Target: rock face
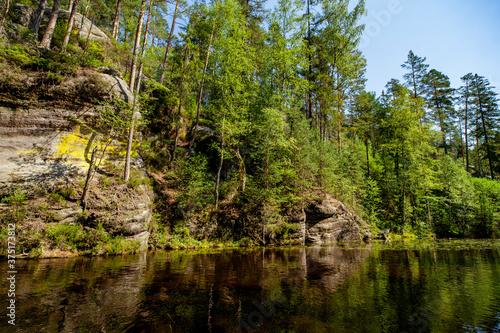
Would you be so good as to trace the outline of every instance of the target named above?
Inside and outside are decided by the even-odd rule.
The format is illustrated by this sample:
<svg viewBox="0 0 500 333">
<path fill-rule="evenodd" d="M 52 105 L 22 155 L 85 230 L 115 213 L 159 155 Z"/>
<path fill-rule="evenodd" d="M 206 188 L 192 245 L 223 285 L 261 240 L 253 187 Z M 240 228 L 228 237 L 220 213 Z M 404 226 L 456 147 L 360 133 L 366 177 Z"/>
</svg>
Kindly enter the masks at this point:
<svg viewBox="0 0 500 333">
<path fill-rule="evenodd" d="M 94 140 L 90 131 L 81 126 L 79 122 L 91 123 L 95 116 L 96 101 L 110 100 L 113 96 L 131 103 L 133 95 L 123 80 L 116 76 L 89 70 L 83 70 L 73 77 L 67 77 L 61 82 L 54 82 L 47 78 L 47 74 L 34 72 L 8 73 L 10 79 L 0 81 L 0 197 L 10 195 L 15 188 L 19 188 L 28 194 L 30 198 L 37 198 L 52 192 L 59 187 L 77 184 L 85 179 L 89 164 L 85 157 L 88 153 L 88 146 Z M 96 212 L 100 221 L 111 221 L 103 226 L 111 235 L 121 234 L 130 239 L 139 240 L 144 250 L 147 246 L 149 223 L 151 219 L 153 194 L 151 190 L 140 184 L 138 189 L 130 189 L 123 183 L 120 190 L 125 194 L 115 200 L 103 193 L 93 194 L 90 207 Z M 49 209 L 55 222 L 65 224 L 77 223 L 82 211 L 76 203 L 62 209 Z M 119 155 L 125 149 L 126 143 L 115 141 L 112 151 Z M 132 165 L 138 176 L 143 167 L 138 159 Z M 109 163 L 122 163 L 122 159 L 115 162 L 111 154 L 103 160 Z M 102 175 L 96 174 L 93 181 L 96 185 Z M 143 171 L 143 177 L 148 178 L 147 174 Z M 83 186 L 75 185 L 77 189 Z"/>
<path fill-rule="evenodd" d="M 18 24 L 19 24 L 24 27 L 28 27 L 28 26 L 32 19 L 33 13 L 33 9 L 29 6 L 25 5 L 17 4 L 14 6 L 13 17 L 13 21 Z"/>
<path fill-rule="evenodd" d="M 306 242 L 311 243 L 320 244 L 344 241 L 362 241 L 370 238 L 371 234 L 365 222 L 339 201 L 326 194 L 320 199 L 311 202 L 305 209 L 305 222 L 306 226 L 305 235 Z"/>
<path fill-rule="evenodd" d="M 101 30 L 94 25 L 91 21 L 80 14 L 76 12 L 74 19 L 74 29 L 78 30 L 78 33 L 81 38 L 88 39 L 92 41 L 109 43 L 111 42 L 108 36 Z M 18 24 L 24 27 L 28 27 L 33 17 L 34 10 L 29 6 L 18 4 L 14 5 L 14 23 Z M 58 20 L 69 20 L 70 12 L 66 10 L 60 9 L 58 13 Z M 47 24 L 53 8 L 46 8 L 44 12 L 44 16 L 42 20 L 42 25 Z"/>
<path fill-rule="evenodd" d="M 89 71 L 82 71 L 75 77 L 69 78 L 58 84 L 54 84 L 42 74 L 38 76 L 27 76 L 22 74 L 11 76 L 9 80 L 0 83 L 0 143 L 0 196 L 9 194 L 11 187 L 20 187 L 26 190 L 37 188 L 52 189 L 60 181 L 66 182 L 85 175 L 88 164 L 82 159 L 83 154 L 76 156 L 84 147 L 75 147 L 78 140 L 85 144 L 85 133 L 74 132 L 79 120 L 86 120 L 95 113 L 91 104 L 96 99 L 108 99 L 114 96 L 128 101 L 132 99 L 132 94 L 123 80 L 111 75 Z"/>
</svg>

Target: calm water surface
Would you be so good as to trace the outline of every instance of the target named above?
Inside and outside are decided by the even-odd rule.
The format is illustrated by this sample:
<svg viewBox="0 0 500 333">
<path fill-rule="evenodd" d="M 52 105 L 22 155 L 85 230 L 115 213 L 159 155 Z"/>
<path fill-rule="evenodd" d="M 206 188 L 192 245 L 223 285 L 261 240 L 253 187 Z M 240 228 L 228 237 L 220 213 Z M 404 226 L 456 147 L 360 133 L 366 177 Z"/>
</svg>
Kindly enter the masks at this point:
<svg viewBox="0 0 500 333">
<path fill-rule="evenodd" d="M 15 329 L 7 325 L 6 310 L 0 325 L 1 332 L 256 332 L 500 332 L 500 241 L 455 241 L 387 245 L 375 244 L 357 248 L 336 247 L 253 249 L 240 250 L 152 252 L 128 256 L 17 261 L 17 324 Z M 2 278 L 0 289 L 3 310 L 6 306 L 7 282 Z M 7 274 L 7 262 L 0 262 L 0 271 Z"/>
</svg>

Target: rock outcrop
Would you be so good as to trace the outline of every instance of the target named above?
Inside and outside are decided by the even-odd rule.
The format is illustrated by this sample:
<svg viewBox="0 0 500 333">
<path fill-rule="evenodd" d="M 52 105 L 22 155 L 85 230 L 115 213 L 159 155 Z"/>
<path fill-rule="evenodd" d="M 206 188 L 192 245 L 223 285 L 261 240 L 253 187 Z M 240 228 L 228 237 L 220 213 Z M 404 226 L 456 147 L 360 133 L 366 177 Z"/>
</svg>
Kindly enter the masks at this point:
<svg viewBox="0 0 500 333">
<path fill-rule="evenodd" d="M 305 238 L 307 243 L 321 244 L 345 241 L 362 241 L 370 238 L 371 234 L 365 222 L 354 213 L 349 210 L 344 204 L 327 194 L 318 199 L 313 201 L 305 208 Z"/>
<path fill-rule="evenodd" d="M 110 38 L 91 21 L 79 13 L 76 13 L 74 19 L 74 29 L 78 30 L 78 35 L 82 38 L 98 42 L 110 43 L 111 42 Z M 13 12 L 13 22 L 23 27 L 28 27 L 33 18 L 34 11 L 30 6 L 15 4 Z M 70 12 L 66 10 L 60 9 L 58 13 L 58 20 L 69 20 Z M 47 23 L 53 8 L 46 8 L 44 11 L 44 15 L 42 21 L 42 25 Z"/>
<path fill-rule="evenodd" d="M 99 101 L 110 100 L 115 97 L 131 103 L 133 95 L 123 80 L 117 76 L 86 69 L 56 82 L 42 72 L 1 73 L 10 77 L 0 82 L 0 197 L 10 195 L 17 187 L 34 199 L 51 193 L 60 188 L 71 186 L 80 192 L 88 169 L 89 146 L 95 144 L 92 134 L 82 123 L 90 124 L 94 121 Z M 120 235 L 140 241 L 142 249 L 147 249 L 148 231 L 152 213 L 151 203 L 154 196 L 151 190 L 145 185 L 145 180 L 140 184 L 131 189 L 125 184 L 113 184 L 113 194 L 99 193 L 91 193 L 89 206 L 109 234 Z M 65 224 L 79 223 L 82 212 L 76 198 L 65 207 L 49 207 L 48 213 L 54 222 Z M 110 148 L 110 153 L 105 155 L 104 163 L 122 165 L 126 143 L 118 138 Z M 148 178 L 140 159 L 136 158 L 133 167 L 136 177 Z M 94 176 L 92 188 L 96 188 L 101 178 L 107 175 L 101 172 Z"/>
<path fill-rule="evenodd" d="M 113 96 L 130 101 L 133 97 L 124 80 L 113 76 L 88 70 L 80 72 L 76 77 L 71 77 L 60 83 L 54 84 L 43 73 L 31 75 L 22 74 L 12 75 L 9 80 L 0 83 L 0 196 L 9 194 L 12 187 L 20 187 L 27 191 L 34 188 L 51 189 L 59 182 L 71 181 L 85 174 L 88 163 L 85 162 L 83 153 L 88 133 L 74 132 L 79 122 L 94 116 L 94 104 L 96 99 L 101 100 L 109 99 Z"/>
</svg>

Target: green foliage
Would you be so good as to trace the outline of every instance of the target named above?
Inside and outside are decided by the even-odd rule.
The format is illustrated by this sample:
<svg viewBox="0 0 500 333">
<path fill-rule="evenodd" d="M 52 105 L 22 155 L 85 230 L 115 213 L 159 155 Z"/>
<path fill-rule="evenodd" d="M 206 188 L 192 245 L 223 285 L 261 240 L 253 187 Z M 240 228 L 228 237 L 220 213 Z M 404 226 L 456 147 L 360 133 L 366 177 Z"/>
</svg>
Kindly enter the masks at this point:
<svg viewBox="0 0 500 333">
<path fill-rule="evenodd" d="M 99 42 L 89 41 L 82 55 L 80 60 L 81 66 L 88 67 L 94 67 L 94 68 L 98 67 L 103 66 L 104 56 L 104 48 Z"/>
<path fill-rule="evenodd" d="M 36 56 L 34 52 L 30 50 L 27 46 L 19 45 L 0 45 L 0 57 L 10 62 L 15 65 L 23 67 L 32 65 L 36 60 Z"/>
<path fill-rule="evenodd" d="M 63 82 L 66 78 L 65 77 L 61 75 L 56 73 L 51 73 L 50 70 L 47 74 L 47 78 L 51 81 L 52 84 L 59 84 Z"/>
<path fill-rule="evenodd" d="M 212 224 L 218 235 L 225 240 L 241 239 L 241 244 L 263 243 L 262 236 L 284 240 L 290 237 L 297 225 L 286 223 L 287 213 L 302 209 L 309 199 L 320 192 L 332 194 L 368 222 L 404 235 L 429 234 L 450 237 L 490 237 L 498 235 L 498 182 L 472 178 L 468 171 L 483 177 L 488 165 L 490 177 L 495 178 L 500 167 L 500 136 L 498 128 L 498 100 L 488 81 L 479 75 L 467 74 L 461 102 L 456 103 L 448 76 L 436 70 L 428 71 L 427 61 L 411 52 L 403 65 L 405 85 L 393 78 L 380 97 L 364 90 L 366 61 L 358 48 L 364 27 L 359 21 L 365 12 L 365 1 L 327 0 L 309 4 L 314 15 L 305 15 L 305 3 L 293 0 L 279 0 L 264 22 L 261 4 L 228 0 L 203 4 L 197 2 L 179 13 L 188 23 L 174 34 L 165 68 L 161 69 L 170 32 L 165 19 L 166 3 L 154 3 L 150 24 L 154 42 L 146 37 L 143 73 L 148 77 L 142 83 L 136 105 L 140 107 L 142 119 L 137 128 L 144 134 L 139 151 L 147 166 L 159 179 L 155 186 L 159 193 L 168 193 L 168 200 L 159 204 L 175 221 L 155 226 L 151 244 L 159 248 L 205 246 L 190 236 L 186 221 Z M 42 70 L 47 72 L 47 84 L 61 84 L 67 75 L 76 73 L 78 67 L 108 66 L 129 74 L 130 55 L 138 19 L 137 1 L 123 3 L 118 40 L 104 45 L 72 34 L 67 53 L 59 52 L 68 23 L 60 19 L 55 28 L 51 51 L 15 44 L 0 46 L 0 57 L 18 70 Z M 131 123 L 133 106 L 116 99 L 101 103 L 92 122 L 81 123 L 102 142 L 124 142 Z M 136 246 L 118 238 L 110 238 L 101 230 L 91 231 L 72 227 L 49 229 L 51 242 L 60 247 L 101 253 L 132 249 Z M 115 3 L 97 2 L 90 4 L 100 28 L 110 32 Z M 127 190 L 152 185 L 149 179 L 133 170 Z M 56 191 L 48 196 L 51 203 L 63 205 L 75 195 Z M 119 177 L 99 177 L 103 190 L 120 183 Z M 202 128 L 191 144 L 198 109 Z M 88 86 L 88 90 L 104 88 L 96 76 Z M 233 208 L 237 216 L 226 221 L 217 219 Z M 117 176 L 123 170 L 110 163 L 105 170 Z M 33 248 L 42 253 L 45 247 L 33 235 Z M 465 168 L 460 161 L 461 155 L 471 155 Z M 166 78 L 162 84 L 155 81 L 164 70 Z M 468 148 L 463 145 L 463 136 L 468 140 Z M 22 220 L 21 203 L 18 209 Z"/>
<path fill-rule="evenodd" d="M 475 225 L 477 236 L 486 237 L 491 237 L 500 238 L 500 182 L 486 179 L 479 179 L 475 178 L 472 181 L 476 194 L 476 225 Z"/>
<path fill-rule="evenodd" d="M 143 170 L 137 170 L 135 169 L 131 171 L 130 179 L 127 185 L 131 188 L 136 189 L 141 185 L 145 185 L 150 188 L 152 187 L 152 180 L 145 174 Z"/>
<path fill-rule="evenodd" d="M 72 225 L 56 224 L 49 224 L 45 230 L 43 237 L 48 241 L 51 248 L 58 249 L 64 251 L 80 252 L 92 254 L 116 254 L 133 253 L 138 251 L 140 246 L 139 242 L 135 240 L 128 240 L 121 236 L 117 236 L 113 237 L 107 234 L 101 224 L 95 229 L 85 230 L 81 224 Z"/>
<path fill-rule="evenodd" d="M 68 27 L 68 22 L 65 20 L 57 20 L 54 30 L 51 43 L 52 47 L 56 46 L 57 48 L 61 49 L 62 47 L 63 40 L 66 34 Z"/>
<path fill-rule="evenodd" d="M 72 55 L 63 53 L 58 51 L 47 50 L 43 50 L 40 55 L 36 63 L 32 63 L 31 66 L 39 70 L 44 70 L 56 73 L 64 72 L 75 73 L 78 64 L 78 60 Z"/>
<path fill-rule="evenodd" d="M 214 203 L 213 191 L 214 187 L 214 179 L 207 171 L 207 161 L 206 157 L 199 155 L 194 156 L 183 160 L 177 161 L 174 170 L 176 170 L 175 174 L 172 174 L 172 179 L 176 179 L 176 187 L 181 193 L 177 201 L 177 212 L 184 218 L 189 218 L 192 214 L 209 205 Z"/>
<path fill-rule="evenodd" d="M 24 219 L 26 207 L 25 206 L 27 199 L 27 194 L 20 189 L 15 189 L 12 195 L 2 198 L 1 202 L 6 204 L 11 208 L 4 216 L 5 220 L 4 221 L 5 223 L 14 222 L 20 222 Z"/>
<path fill-rule="evenodd" d="M 55 204 L 59 204 L 60 206 L 64 206 L 67 204 L 66 200 L 62 195 L 58 193 L 52 192 L 53 193 L 49 193 L 48 198 L 50 203 Z"/>
</svg>

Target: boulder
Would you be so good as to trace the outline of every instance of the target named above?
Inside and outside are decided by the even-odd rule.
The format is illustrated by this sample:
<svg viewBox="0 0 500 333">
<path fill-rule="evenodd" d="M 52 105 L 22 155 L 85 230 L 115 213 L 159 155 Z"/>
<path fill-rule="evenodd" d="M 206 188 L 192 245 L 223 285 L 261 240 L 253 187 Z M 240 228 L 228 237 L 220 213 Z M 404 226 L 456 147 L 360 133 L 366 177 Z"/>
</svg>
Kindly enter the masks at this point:
<svg viewBox="0 0 500 333">
<path fill-rule="evenodd" d="M 77 29 L 80 37 L 89 40 L 98 42 L 111 43 L 110 38 L 91 21 L 79 13 L 76 13 L 74 19 L 74 29 Z M 33 18 L 34 10 L 29 6 L 19 4 L 15 4 L 12 13 L 13 19 L 13 23 L 18 24 L 24 27 L 28 27 Z M 69 20 L 70 12 L 61 8 L 58 13 L 58 20 Z M 42 25 L 47 24 L 53 8 L 45 8 L 42 21 Z"/>
<path fill-rule="evenodd" d="M 306 230 L 305 232 L 306 242 L 311 243 L 320 244 L 344 241 L 362 241 L 370 238 L 371 234 L 365 222 L 355 214 L 348 209 L 344 204 L 327 194 L 322 194 L 320 198 L 309 203 L 305 209 L 306 219 Z"/>
<path fill-rule="evenodd" d="M 215 135 L 215 134 L 214 130 L 206 126 L 202 126 L 198 125 L 199 126 L 194 126 L 193 131 L 194 132 L 196 132 L 198 137 L 199 141 L 202 141 L 209 137 L 211 137 Z"/>
<path fill-rule="evenodd" d="M 91 21 L 79 13 L 76 13 L 74 17 L 74 22 L 73 29 L 77 29 L 80 37 L 86 39 L 88 38 L 91 41 L 107 43 L 111 43 L 110 38 Z M 69 20 L 70 12 L 66 10 L 60 9 L 58 13 L 58 19 Z M 44 12 L 44 17 L 41 24 L 46 24 L 48 21 L 53 8 L 46 8 Z"/>
<path fill-rule="evenodd" d="M 54 212 L 54 216 L 56 220 L 63 222 L 77 215 L 82 213 L 83 211 L 80 205 L 74 205 L 69 207 L 58 210 Z"/>
<path fill-rule="evenodd" d="M 33 9 L 29 6 L 20 4 L 16 4 L 14 5 L 14 9 L 12 12 L 12 22 L 16 24 L 18 24 L 24 27 L 28 27 L 32 19 L 33 13 Z"/>
<path fill-rule="evenodd" d="M 101 73 L 107 74 L 113 76 L 115 76 L 121 79 L 123 79 L 122 73 L 119 71 L 115 69 L 106 67 L 98 67 L 96 70 Z"/>
</svg>

